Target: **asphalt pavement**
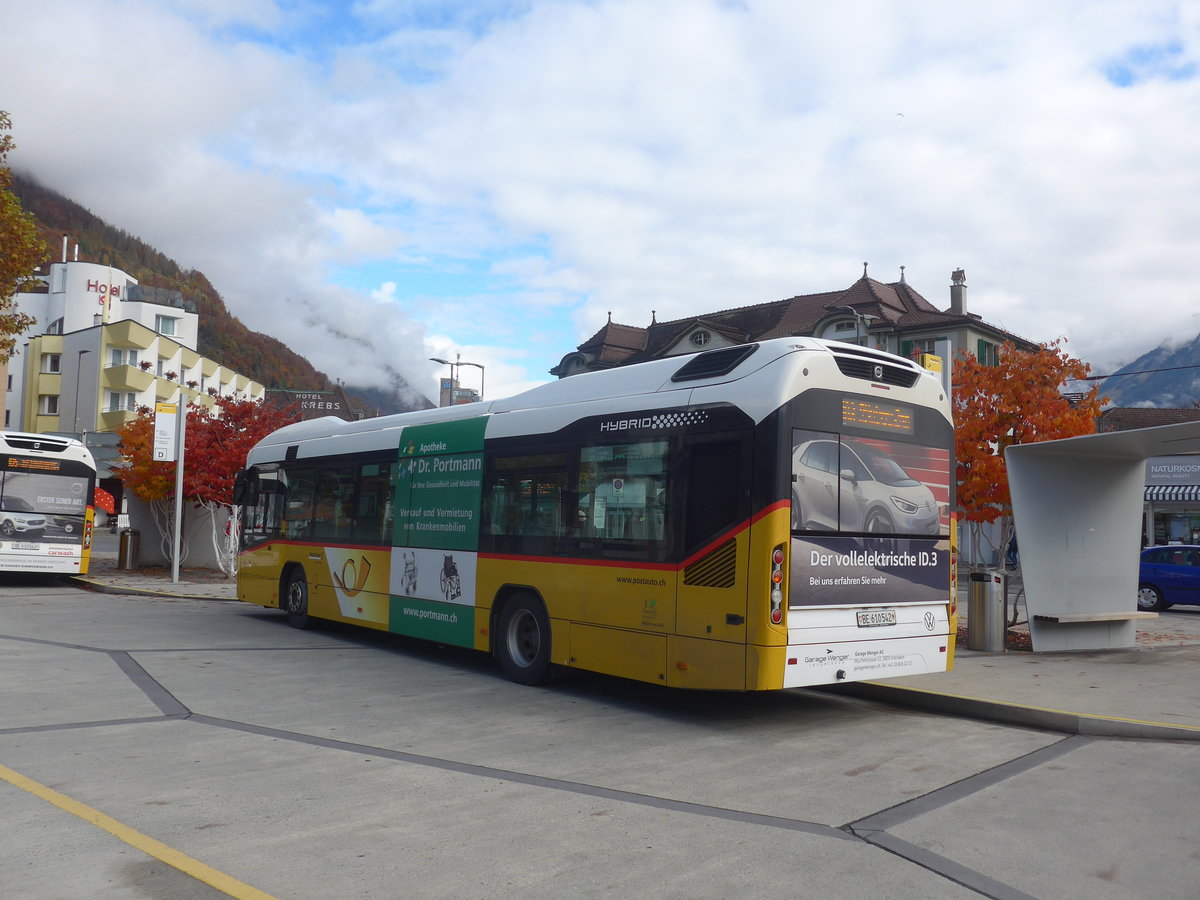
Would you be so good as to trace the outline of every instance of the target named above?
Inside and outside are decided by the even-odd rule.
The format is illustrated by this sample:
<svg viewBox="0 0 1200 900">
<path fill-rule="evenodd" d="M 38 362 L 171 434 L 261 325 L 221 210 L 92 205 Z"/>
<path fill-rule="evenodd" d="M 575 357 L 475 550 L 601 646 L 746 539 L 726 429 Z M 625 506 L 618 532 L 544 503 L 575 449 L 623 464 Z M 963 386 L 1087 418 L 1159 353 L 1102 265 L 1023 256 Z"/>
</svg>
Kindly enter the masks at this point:
<svg viewBox="0 0 1200 900">
<path fill-rule="evenodd" d="M 1200 607 L 1176 607 L 1152 619 L 1138 620 L 1136 646 L 1130 649 L 1041 653 L 1023 650 L 988 653 L 969 650 L 960 638 L 952 672 L 834 686 L 827 690 L 940 713 L 1034 727 L 1069 734 L 1167 740 L 1200 741 Z M 80 588 L 114 593 L 236 602 L 236 582 L 210 570 L 183 569 L 175 582 L 169 569 L 120 570 L 116 566 L 115 549 L 110 552 L 101 540 L 90 574 L 73 578 Z"/>
</svg>

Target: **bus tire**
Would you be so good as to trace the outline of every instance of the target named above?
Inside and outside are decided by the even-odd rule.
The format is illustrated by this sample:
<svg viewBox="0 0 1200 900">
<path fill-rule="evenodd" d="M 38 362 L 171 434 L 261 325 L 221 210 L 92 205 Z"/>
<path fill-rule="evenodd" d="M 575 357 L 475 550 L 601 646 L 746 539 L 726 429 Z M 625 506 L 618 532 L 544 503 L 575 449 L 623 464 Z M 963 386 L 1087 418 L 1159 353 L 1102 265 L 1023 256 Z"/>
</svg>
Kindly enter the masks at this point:
<svg viewBox="0 0 1200 900">
<path fill-rule="evenodd" d="M 549 619 L 542 603 L 533 594 L 521 593 L 512 597 L 505 605 L 500 615 L 497 653 L 503 670 L 510 679 L 520 684 L 531 685 L 543 683 L 548 680 L 550 673 L 550 628 Z"/>
<path fill-rule="evenodd" d="M 308 628 L 310 624 L 308 609 L 309 592 L 305 572 L 301 567 L 294 568 L 288 577 L 283 599 L 283 607 L 287 617 L 288 624 L 295 628 L 302 629 Z"/>
</svg>

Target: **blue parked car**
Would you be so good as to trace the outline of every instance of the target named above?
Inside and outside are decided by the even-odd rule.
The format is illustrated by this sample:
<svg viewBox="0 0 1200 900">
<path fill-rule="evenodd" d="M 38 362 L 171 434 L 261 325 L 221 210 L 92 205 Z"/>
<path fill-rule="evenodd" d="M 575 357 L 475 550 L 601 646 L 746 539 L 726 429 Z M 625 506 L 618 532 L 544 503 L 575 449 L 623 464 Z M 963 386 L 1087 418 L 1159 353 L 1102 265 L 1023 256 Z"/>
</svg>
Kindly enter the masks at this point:
<svg viewBox="0 0 1200 900">
<path fill-rule="evenodd" d="M 1137 602 L 1139 610 L 1165 610 L 1176 604 L 1200 605 L 1200 545 L 1170 545 L 1146 548 L 1142 551 Z"/>
</svg>

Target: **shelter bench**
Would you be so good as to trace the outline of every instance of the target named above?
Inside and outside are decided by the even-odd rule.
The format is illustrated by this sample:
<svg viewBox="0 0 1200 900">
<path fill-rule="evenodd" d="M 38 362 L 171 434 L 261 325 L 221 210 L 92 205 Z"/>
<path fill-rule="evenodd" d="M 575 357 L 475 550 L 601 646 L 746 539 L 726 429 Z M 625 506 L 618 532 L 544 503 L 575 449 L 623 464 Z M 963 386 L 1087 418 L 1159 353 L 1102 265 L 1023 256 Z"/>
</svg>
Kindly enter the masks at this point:
<svg viewBox="0 0 1200 900">
<path fill-rule="evenodd" d="M 1116 611 L 1112 612 L 1104 612 L 1065 614 L 1035 615 L 1034 619 L 1040 621 L 1063 624 L 1110 621 L 1122 621 L 1157 618 L 1159 613 L 1148 611 Z"/>
</svg>

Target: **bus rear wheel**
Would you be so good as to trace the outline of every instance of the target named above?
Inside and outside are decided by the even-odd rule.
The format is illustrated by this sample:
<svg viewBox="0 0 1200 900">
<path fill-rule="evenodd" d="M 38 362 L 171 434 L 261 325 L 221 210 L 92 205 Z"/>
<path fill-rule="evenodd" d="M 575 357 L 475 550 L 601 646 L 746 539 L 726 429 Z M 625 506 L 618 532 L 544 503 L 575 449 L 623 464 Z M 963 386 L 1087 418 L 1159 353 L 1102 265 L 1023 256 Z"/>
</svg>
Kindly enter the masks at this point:
<svg viewBox="0 0 1200 900">
<path fill-rule="evenodd" d="M 522 594 L 514 597 L 507 603 L 501 613 L 499 628 L 498 656 L 505 674 L 513 681 L 528 685 L 540 684 L 548 680 L 550 672 L 550 632 L 549 619 L 541 602 L 530 594 Z"/>
<path fill-rule="evenodd" d="M 284 597 L 284 610 L 287 616 L 288 625 L 300 629 L 306 629 L 310 623 L 308 612 L 308 589 L 306 577 L 303 569 L 297 568 L 290 575 L 287 581 Z"/>
</svg>

